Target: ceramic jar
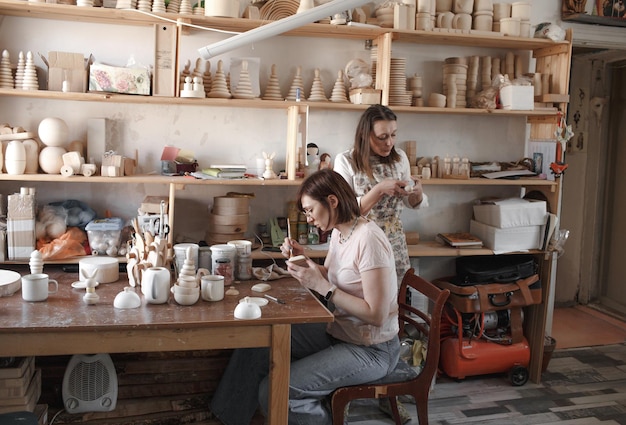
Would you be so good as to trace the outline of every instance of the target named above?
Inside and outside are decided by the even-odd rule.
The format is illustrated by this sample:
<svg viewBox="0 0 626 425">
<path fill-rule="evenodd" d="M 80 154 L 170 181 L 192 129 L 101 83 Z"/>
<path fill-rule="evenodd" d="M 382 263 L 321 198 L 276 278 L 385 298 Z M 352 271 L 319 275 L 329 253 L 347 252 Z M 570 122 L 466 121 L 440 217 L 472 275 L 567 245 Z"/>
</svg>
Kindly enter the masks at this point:
<svg viewBox="0 0 626 425">
<path fill-rule="evenodd" d="M 21 141 L 17 140 L 13 140 L 8 143 L 5 154 L 5 167 L 8 174 L 15 175 L 25 174 L 24 173 L 26 166 L 26 151 Z"/>
</svg>

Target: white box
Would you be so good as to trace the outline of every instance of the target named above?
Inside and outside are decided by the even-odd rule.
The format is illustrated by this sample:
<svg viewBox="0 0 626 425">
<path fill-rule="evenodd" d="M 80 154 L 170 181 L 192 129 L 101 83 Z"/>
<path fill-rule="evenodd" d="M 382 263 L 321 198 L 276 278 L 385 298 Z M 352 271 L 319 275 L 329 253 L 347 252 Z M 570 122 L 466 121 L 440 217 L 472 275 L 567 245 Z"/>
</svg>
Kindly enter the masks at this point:
<svg viewBox="0 0 626 425">
<path fill-rule="evenodd" d="M 506 110 L 534 110 L 534 91 L 533 86 L 508 85 L 500 89 L 500 96 L 502 108 Z"/>
<path fill-rule="evenodd" d="M 500 228 L 506 228 L 524 226 L 546 225 L 547 215 L 546 202 L 538 200 L 528 200 L 520 198 L 507 198 L 485 201 L 473 207 L 475 220 L 481 223 Z"/>
<path fill-rule="evenodd" d="M 482 240 L 485 247 L 497 252 L 506 252 L 521 251 L 535 249 L 541 249 L 542 245 L 544 232 L 543 233 L 544 226 L 530 226 L 514 227 L 502 229 L 472 220 L 470 223 L 470 232 Z"/>
</svg>

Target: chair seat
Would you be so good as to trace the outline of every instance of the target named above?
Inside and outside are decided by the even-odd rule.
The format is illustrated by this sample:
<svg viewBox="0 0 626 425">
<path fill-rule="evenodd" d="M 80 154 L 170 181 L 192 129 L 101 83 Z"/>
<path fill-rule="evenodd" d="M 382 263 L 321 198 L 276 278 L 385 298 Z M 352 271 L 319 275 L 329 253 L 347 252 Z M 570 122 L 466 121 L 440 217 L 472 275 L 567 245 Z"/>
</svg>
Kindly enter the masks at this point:
<svg viewBox="0 0 626 425">
<path fill-rule="evenodd" d="M 369 384 L 374 385 L 379 385 L 395 383 L 399 382 L 403 382 L 411 380 L 417 377 L 421 370 L 419 371 L 415 368 L 409 365 L 408 363 L 401 359 L 398 363 L 395 368 L 391 373 L 380 379 L 375 381 L 370 382 Z"/>
</svg>

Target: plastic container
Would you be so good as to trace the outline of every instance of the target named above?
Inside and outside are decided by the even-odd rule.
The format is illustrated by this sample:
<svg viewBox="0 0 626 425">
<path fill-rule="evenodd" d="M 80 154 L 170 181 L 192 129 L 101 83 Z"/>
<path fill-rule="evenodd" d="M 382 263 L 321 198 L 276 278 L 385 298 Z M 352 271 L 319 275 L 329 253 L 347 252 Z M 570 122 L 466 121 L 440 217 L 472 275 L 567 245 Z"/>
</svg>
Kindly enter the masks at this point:
<svg viewBox="0 0 626 425">
<path fill-rule="evenodd" d="M 85 229 L 87 233 L 90 247 L 93 255 L 102 255 L 117 256 L 118 252 L 118 248 L 120 243 L 121 231 L 123 227 L 123 222 L 121 218 L 114 217 L 114 218 L 95 219 L 88 223 Z"/>
<path fill-rule="evenodd" d="M 216 272 L 218 264 L 218 260 L 223 259 L 228 259 L 232 269 L 232 267 L 236 262 L 236 255 L 237 249 L 233 245 L 225 244 L 217 244 L 210 247 L 211 252 L 212 268 L 212 274 L 218 274 Z M 232 273 L 231 276 L 232 279 Z"/>
</svg>

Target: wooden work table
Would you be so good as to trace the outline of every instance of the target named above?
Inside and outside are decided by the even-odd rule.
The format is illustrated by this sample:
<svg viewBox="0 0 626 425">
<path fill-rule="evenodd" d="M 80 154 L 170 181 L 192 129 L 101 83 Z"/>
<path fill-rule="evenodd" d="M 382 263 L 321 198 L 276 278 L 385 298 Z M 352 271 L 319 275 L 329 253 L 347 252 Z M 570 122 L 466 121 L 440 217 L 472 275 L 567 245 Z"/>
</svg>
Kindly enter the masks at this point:
<svg viewBox="0 0 626 425">
<path fill-rule="evenodd" d="M 60 267 L 47 266 L 44 271 L 59 282 L 59 291 L 42 302 L 24 302 L 19 291 L 11 296 L 0 298 L 0 356 L 36 356 L 82 354 L 180 351 L 270 346 L 271 351 L 269 424 L 287 424 L 291 325 L 299 323 L 332 322 L 334 316 L 311 293 L 292 278 L 285 278 L 270 282 L 273 288 L 267 293 L 286 301 L 286 305 L 271 302 L 262 308 L 262 318 L 255 320 L 239 320 L 234 318 L 233 311 L 240 299 L 246 296 L 260 296 L 250 289 L 255 280 L 234 284 L 241 294 L 226 296 L 223 301 L 209 302 L 200 300 L 192 306 L 180 306 L 171 297 L 166 304 L 156 305 L 145 303 L 142 295 L 142 305 L 135 309 L 117 309 L 113 307 L 114 297 L 129 284 L 124 273 L 117 282 L 98 285 L 96 292 L 100 298 L 96 305 L 88 305 L 82 301 L 85 289 L 72 289 L 71 283 L 77 280 L 77 273 L 64 273 Z M 28 266 L 12 266 L 23 275 L 28 273 Z"/>
</svg>

